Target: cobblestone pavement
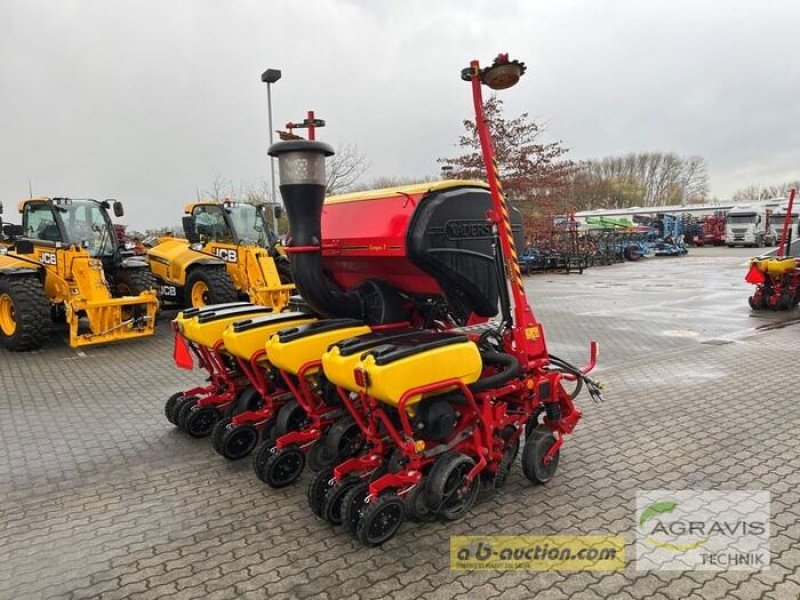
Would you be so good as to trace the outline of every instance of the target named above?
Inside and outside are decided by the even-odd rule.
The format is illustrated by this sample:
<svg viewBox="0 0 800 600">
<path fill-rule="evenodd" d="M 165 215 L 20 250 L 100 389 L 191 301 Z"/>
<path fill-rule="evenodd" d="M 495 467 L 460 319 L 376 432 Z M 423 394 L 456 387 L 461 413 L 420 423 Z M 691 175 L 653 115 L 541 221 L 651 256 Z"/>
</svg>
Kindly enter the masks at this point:
<svg viewBox="0 0 800 600">
<path fill-rule="evenodd" d="M 607 385 L 605 404 L 596 405 L 583 398 L 584 419 L 563 448 L 559 473 L 547 487 L 529 486 L 517 464 L 503 493 L 476 506 L 466 518 L 450 524 L 404 525 L 398 536 L 379 549 L 366 549 L 312 516 L 305 501 L 306 476 L 295 488 L 270 491 L 253 477 L 248 460 L 231 465 L 215 454 L 206 440 L 192 440 L 170 428 L 161 411 L 167 395 L 194 382 L 196 374 L 176 371 L 170 363 L 171 344 L 165 322 L 155 338 L 75 353 L 56 337 L 45 350 L 30 354 L 0 354 L 0 598 L 345 598 L 509 598 L 655 599 L 718 598 L 795 600 L 800 592 L 800 451 L 796 365 L 800 350 L 800 326 L 788 324 L 799 312 L 753 317 L 746 307 L 747 286 L 742 282 L 744 254 L 708 251 L 677 259 L 594 268 L 581 275 L 541 275 L 526 280 L 554 352 L 582 361 L 589 336 L 603 342 L 600 376 Z M 764 489 L 772 491 L 772 568 L 758 572 L 639 572 L 633 559 L 635 491 L 643 488 Z M 534 573 L 449 571 L 448 551 L 451 534 L 526 534 L 611 533 L 625 536 L 628 565 L 624 572 Z M 757 329 L 780 320 L 786 327 Z"/>
</svg>

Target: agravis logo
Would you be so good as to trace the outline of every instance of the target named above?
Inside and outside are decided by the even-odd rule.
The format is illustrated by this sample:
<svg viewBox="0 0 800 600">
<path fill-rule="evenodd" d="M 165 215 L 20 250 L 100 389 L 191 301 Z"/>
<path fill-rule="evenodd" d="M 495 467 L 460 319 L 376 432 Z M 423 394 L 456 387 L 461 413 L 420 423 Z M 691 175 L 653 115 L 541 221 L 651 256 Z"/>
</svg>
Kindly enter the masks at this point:
<svg viewBox="0 0 800 600">
<path fill-rule="evenodd" d="M 768 543 L 769 539 L 769 492 L 730 491 L 656 490 L 637 493 L 637 567 L 645 569 L 678 569 L 763 568 L 769 561 Z"/>
</svg>

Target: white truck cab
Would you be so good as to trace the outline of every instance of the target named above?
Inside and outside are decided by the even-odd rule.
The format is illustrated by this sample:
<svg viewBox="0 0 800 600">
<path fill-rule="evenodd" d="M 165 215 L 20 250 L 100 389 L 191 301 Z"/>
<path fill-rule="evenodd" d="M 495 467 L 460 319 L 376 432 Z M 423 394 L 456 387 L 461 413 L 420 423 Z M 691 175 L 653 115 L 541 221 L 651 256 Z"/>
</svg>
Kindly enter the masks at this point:
<svg viewBox="0 0 800 600">
<path fill-rule="evenodd" d="M 770 229 L 770 225 L 767 216 L 767 209 L 763 206 L 744 206 L 731 209 L 727 214 L 725 240 L 726 245 L 731 248 L 738 245 L 744 246 L 761 247 L 775 244 L 776 236 Z"/>
<path fill-rule="evenodd" d="M 781 237 L 784 225 L 786 214 L 789 207 L 785 206 L 778 209 L 770 215 L 769 219 L 771 228 L 775 235 L 777 240 L 779 241 Z M 793 207 L 790 226 L 791 234 L 791 239 L 793 242 L 799 239 L 800 234 L 799 229 L 800 214 L 797 207 Z"/>
</svg>

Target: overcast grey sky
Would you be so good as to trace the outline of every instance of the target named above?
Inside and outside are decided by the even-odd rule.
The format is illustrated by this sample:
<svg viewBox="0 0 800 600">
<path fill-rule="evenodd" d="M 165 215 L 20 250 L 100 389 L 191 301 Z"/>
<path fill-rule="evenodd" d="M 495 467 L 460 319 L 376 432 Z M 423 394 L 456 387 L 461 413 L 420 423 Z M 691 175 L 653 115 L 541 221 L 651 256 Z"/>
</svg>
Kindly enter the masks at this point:
<svg viewBox="0 0 800 600">
<path fill-rule="evenodd" d="M 333 143 L 355 143 L 373 164 L 368 177 L 437 174 L 436 158 L 450 153 L 471 108 L 468 86 L 459 80 L 459 71 L 474 57 L 486 63 L 503 50 L 528 63 L 528 73 L 518 86 L 502 94 L 510 115 L 526 111 L 547 124 L 549 139 L 562 139 L 575 159 L 636 151 L 658 150 L 705 156 L 710 168 L 712 192 L 721 198 L 750 183 L 765 184 L 800 178 L 800 54 L 800 2 L 793 0 L 730 1 L 634 0 L 405 1 L 307 0 L 200 1 L 0 0 L 0 198 L 8 207 L 27 194 L 30 179 L 34 194 L 121 199 L 126 203 L 128 223 L 137 228 L 179 223 L 182 207 L 219 174 L 235 182 L 268 180 L 266 92 L 259 75 L 267 67 L 281 68 L 284 77 L 272 88 L 275 125 L 302 118 L 308 108 L 329 122 L 319 137 Z"/>
</svg>

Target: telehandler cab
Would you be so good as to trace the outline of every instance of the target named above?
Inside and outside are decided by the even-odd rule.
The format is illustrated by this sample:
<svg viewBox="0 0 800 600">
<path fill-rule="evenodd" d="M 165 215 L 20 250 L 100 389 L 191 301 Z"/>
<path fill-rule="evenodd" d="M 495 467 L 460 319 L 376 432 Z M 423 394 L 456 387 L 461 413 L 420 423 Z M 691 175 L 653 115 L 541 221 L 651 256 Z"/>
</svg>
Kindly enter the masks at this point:
<svg viewBox="0 0 800 600">
<path fill-rule="evenodd" d="M 246 297 L 250 302 L 280 311 L 287 305 L 295 286 L 285 283 L 288 271 L 288 261 L 279 251 L 278 239 L 268 226 L 265 216 L 265 206 L 227 201 L 206 201 L 188 204 L 183 218 L 184 238 L 166 237 L 146 253 L 152 270 L 160 284 L 162 300 L 183 306 L 199 308 L 207 305 L 234 302 Z"/>
<path fill-rule="evenodd" d="M 21 201 L 18 206 L 23 224 L 2 226 L 3 240 L 0 244 L 0 342 L 9 350 L 20 351 L 38 349 L 51 332 L 51 320 L 64 319 L 69 327 L 71 347 L 78 347 L 153 334 L 158 303 L 155 291 L 156 283 L 145 261 L 126 253 L 116 236 L 108 212 L 112 206 L 116 217 L 124 215 L 121 202 L 83 199 L 37 197 Z"/>
</svg>

